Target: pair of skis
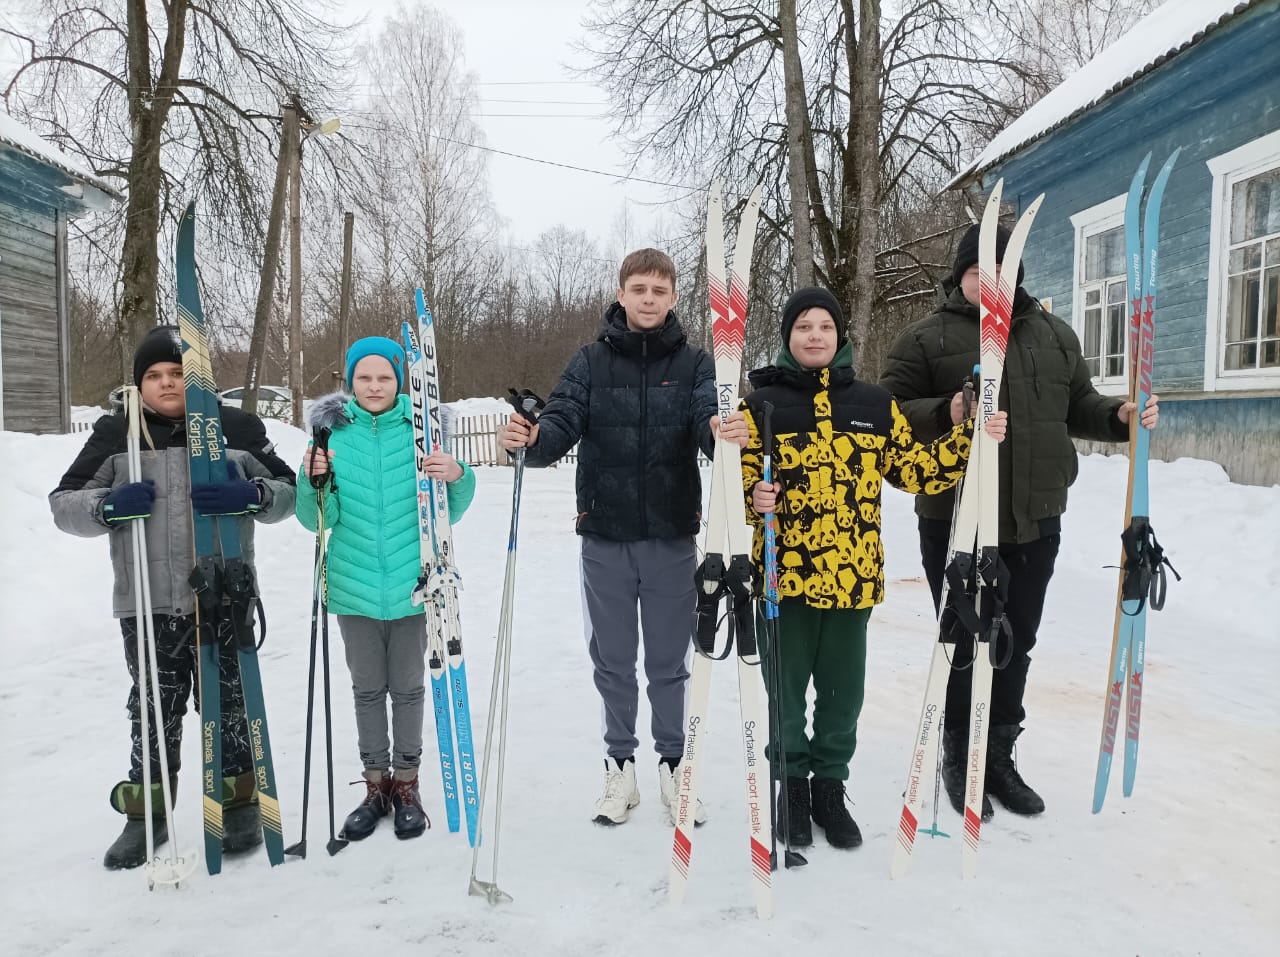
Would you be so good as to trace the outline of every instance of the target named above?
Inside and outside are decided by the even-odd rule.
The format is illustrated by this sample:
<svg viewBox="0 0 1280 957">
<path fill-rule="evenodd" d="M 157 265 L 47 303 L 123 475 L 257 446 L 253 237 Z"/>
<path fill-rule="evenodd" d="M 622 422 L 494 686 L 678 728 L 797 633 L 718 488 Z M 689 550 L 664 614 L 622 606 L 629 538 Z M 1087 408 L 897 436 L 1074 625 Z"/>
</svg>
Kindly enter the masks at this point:
<svg viewBox="0 0 1280 957">
<path fill-rule="evenodd" d="M 999 491 L 998 444 L 983 430 L 987 420 L 997 412 L 1017 278 L 1023 248 L 1044 196 L 1039 196 L 1027 207 L 1011 234 L 997 275 L 996 238 L 1003 185 L 1003 180 L 994 187 L 984 211 L 979 237 L 980 313 L 980 363 L 978 369 L 978 406 L 971 454 L 953 520 L 942 600 L 939 607 L 939 626 L 909 768 L 891 870 L 895 879 L 907 873 L 925 800 L 925 785 L 936 780 L 939 738 L 951 665 L 947 645 L 950 628 L 942 627 L 949 610 L 973 647 L 968 746 L 966 756 L 962 873 L 966 878 L 976 876 L 984 794 L 989 702 L 994 669 L 1000 664 L 1001 647 L 1010 648 L 1004 612 L 1009 577 L 998 550 Z M 937 802 L 934 798 L 935 823 L 925 833 L 944 836 L 936 827 Z M 969 580 L 975 580 L 977 596 L 969 597 Z"/>
<path fill-rule="evenodd" d="M 202 740 L 202 794 L 206 866 L 210 875 L 220 873 L 222 857 L 222 796 L 220 648 L 229 647 L 236 651 L 266 849 L 272 867 L 284 861 L 284 847 L 277 787 L 274 774 L 254 627 L 255 614 L 265 634 L 265 621 L 251 571 L 242 554 L 237 515 L 206 516 L 192 510 L 196 565 L 189 580 L 197 599 L 196 621 Z M 230 475 L 197 277 L 195 255 L 195 202 L 187 206 L 179 222 L 176 255 L 177 300 L 185 387 L 186 423 L 190 479 L 193 484 L 226 481 Z"/>
<path fill-rule="evenodd" d="M 1166 584 L 1164 566 L 1169 564 L 1151 529 L 1148 486 L 1149 432 L 1139 421 L 1151 394 L 1154 345 L 1154 310 L 1157 278 L 1159 215 L 1165 189 L 1180 150 L 1175 150 L 1160 170 L 1151 186 L 1143 218 L 1142 200 L 1151 153 L 1143 159 L 1131 183 L 1125 206 L 1125 235 L 1131 308 L 1128 343 L 1129 373 L 1129 400 L 1137 406 L 1130 417 L 1129 464 L 1122 556 L 1107 689 L 1092 808 L 1098 814 L 1104 804 L 1118 731 L 1122 697 L 1127 692 L 1123 796 L 1130 797 L 1136 774 L 1145 660 L 1146 608 L 1162 609 Z"/>
<path fill-rule="evenodd" d="M 461 830 L 459 801 L 464 809 L 469 843 L 476 846 L 479 815 L 478 781 L 458 599 L 462 581 L 455 562 L 445 480 L 428 476 L 424 460 L 432 453 L 444 450 L 439 367 L 433 318 L 421 289 L 416 290 L 417 327 L 406 321 L 401 328 L 407 355 L 414 433 L 421 557 L 421 573 L 412 597 L 414 605 L 425 605 L 428 634 L 428 661 L 447 820 L 451 834 Z"/>
<path fill-rule="evenodd" d="M 770 777 L 764 752 L 768 716 L 760 695 L 759 657 L 755 641 L 750 552 L 752 534 L 746 520 L 739 446 L 717 439 L 712 475 L 703 561 L 697 570 L 697 607 L 693 637 L 694 651 L 684 746 L 673 813 L 675 824 L 668 893 L 673 903 L 682 902 L 687 886 L 698 797 L 698 773 L 708 709 L 712 663 L 729 655 L 736 639 L 748 817 L 748 847 L 754 900 L 758 917 L 767 918 L 772 914 L 771 863 L 766 831 L 769 827 L 768 792 Z M 737 410 L 747 307 L 747 285 L 760 202 L 759 187 L 752 194 L 741 216 L 731 275 L 726 278 L 721 188 L 713 183 L 708 208 L 706 255 L 716 378 L 717 410 L 721 423 Z M 727 644 L 719 659 L 713 657 L 722 601 L 727 603 Z"/>
</svg>

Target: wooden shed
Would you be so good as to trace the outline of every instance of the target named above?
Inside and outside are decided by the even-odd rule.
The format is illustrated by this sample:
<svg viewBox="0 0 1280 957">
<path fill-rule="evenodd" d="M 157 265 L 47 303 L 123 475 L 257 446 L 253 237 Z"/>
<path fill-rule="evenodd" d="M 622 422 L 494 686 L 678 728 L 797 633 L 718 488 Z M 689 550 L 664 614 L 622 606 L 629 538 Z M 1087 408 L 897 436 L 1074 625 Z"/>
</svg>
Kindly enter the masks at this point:
<svg viewBox="0 0 1280 957">
<path fill-rule="evenodd" d="M 88 212 L 107 208 L 121 196 L 76 159 L 65 154 L 7 115 L 0 114 L 0 430 L 56 434 L 70 430 L 68 367 L 67 252 L 67 222 Z"/>
</svg>

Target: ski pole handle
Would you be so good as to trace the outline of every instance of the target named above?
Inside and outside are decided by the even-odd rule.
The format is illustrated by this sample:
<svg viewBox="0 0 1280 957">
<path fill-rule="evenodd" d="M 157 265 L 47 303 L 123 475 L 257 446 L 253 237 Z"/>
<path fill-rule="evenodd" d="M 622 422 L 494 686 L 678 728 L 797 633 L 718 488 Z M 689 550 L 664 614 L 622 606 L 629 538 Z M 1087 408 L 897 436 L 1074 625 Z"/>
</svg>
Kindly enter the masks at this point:
<svg viewBox="0 0 1280 957">
<path fill-rule="evenodd" d="M 314 457 L 317 452 L 327 461 L 329 440 L 331 432 L 329 428 L 318 428 L 314 430 L 312 440 L 313 450 L 308 453 Z M 308 476 L 310 483 L 314 489 L 321 490 L 334 481 L 331 467 L 322 472 Z"/>
<path fill-rule="evenodd" d="M 509 387 L 507 401 L 514 408 L 515 413 L 531 425 L 536 424 L 538 417 L 545 406 L 545 401 L 529 389 L 517 390 Z"/>
</svg>

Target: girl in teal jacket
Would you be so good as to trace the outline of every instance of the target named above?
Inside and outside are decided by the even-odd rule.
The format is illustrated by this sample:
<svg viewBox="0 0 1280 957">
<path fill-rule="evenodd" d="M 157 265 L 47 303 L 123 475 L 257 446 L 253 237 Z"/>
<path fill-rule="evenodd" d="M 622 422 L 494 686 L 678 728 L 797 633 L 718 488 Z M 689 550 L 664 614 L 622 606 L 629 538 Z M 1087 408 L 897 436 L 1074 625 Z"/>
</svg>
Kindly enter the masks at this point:
<svg viewBox="0 0 1280 957">
<path fill-rule="evenodd" d="M 370 337 L 356 341 L 346 355 L 346 379 L 352 398 L 340 394 L 319 400 L 310 415 L 312 429 L 329 429 L 327 456 L 313 446 L 306 452 L 299 476 L 296 512 L 299 521 L 313 532 L 317 526 L 317 497 L 310 477 L 332 472 L 332 481 L 325 486 L 325 527 L 329 530 L 327 552 L 327 601 L 338 622 L 353 683 L 357 734 L 367 792 L 364 800 L 346 819 L 342 835 L 351 841 L 368 837 L 382 817 L 394 810 L 397 837 L 418 837 L 428 825 L 417 790 L 424 716 L 427 637 L 423 606 L 411 603 L 421 568 L 414 438 L 409 397 L 401 394 L 406 359 L 403 348 L 390 338 Z M 467 466 L 441 451 L 425 458 L 427 475 L 446 482 L 450 522 L 458 522 L 474 496 L 475 475 Z M 385 704 L 391 698 L 390 735 Z"/>
</svg>

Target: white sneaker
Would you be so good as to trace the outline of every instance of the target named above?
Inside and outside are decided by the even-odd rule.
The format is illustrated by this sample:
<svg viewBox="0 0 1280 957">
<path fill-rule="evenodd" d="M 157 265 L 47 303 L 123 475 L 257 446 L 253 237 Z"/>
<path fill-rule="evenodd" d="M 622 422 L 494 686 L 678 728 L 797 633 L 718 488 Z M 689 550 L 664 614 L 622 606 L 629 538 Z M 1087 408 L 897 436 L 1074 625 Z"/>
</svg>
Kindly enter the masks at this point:
<svg viewBox="0 0 1280 957">
<path fill-rule="evenodd" d="M 636 783 L 634 759 L 625 760 L 620 769 L 615 759 L 607 757 L 605 761 L 606 774 L 604 792 L 595 804 L 593 819 L 595 823 L 610 826 L 621 824 L 627 821 L 630 811 L 640 803 L 640 797 Z"/>
<path fill-rule="evenodd" d="M 668 764 L 664 761 L 659 761 L 658 770 L 661 803 L 666 811 L 666 817 L 671 826 L 676 826 L 677 800 L 679 785 L 675 775 Z M 694 818 L 694 826 L 700 826 L 706 822 L 706 813 L 702 801 L 698 798 Z"/>
</svg>

